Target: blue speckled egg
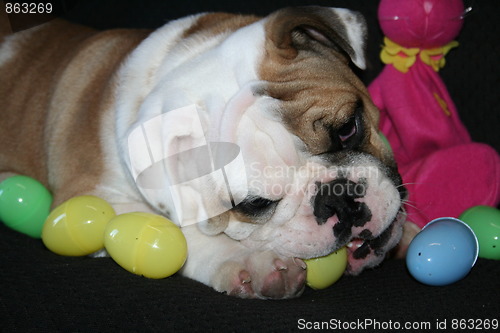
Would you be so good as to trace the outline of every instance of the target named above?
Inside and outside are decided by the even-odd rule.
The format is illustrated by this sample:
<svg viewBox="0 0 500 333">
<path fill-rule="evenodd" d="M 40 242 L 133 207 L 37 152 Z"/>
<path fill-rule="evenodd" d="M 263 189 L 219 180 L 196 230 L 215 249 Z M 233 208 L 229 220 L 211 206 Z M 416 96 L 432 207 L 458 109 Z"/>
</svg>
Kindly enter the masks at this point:
<svg viewBox="0 0 500 333">
<path fill-rule="evenodd" d="M 411 242 L 407 252 L 406 261 L 407 267 L 411 275 L 420 282 L 428 285 L 441 286 L 451 284 L 460 280 L 467 275 L 475 263 L 478 256 L 479 248 L 477 239 L 471 228 L 463 222 L 455 218 L 447 217 L 443 217 L 429 222 L 416 236 Z"/>
</svg>

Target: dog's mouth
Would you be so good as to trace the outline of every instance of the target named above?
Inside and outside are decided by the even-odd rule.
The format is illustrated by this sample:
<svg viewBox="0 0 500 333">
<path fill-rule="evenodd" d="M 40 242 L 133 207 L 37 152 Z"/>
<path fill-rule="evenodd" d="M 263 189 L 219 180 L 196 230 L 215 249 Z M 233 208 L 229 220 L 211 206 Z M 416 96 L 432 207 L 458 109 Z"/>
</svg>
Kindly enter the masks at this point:
<svg viewBox="0 0 500 333">
<path fill-rule="evenodd" d="M 368 247 L 366 240 L 359 238 L 353 238 L 346 246 L 349 256 L 351 256 L 356 259 L 361 259 L 364 257 L 366 257 L 367 253 L 365 254 L 366 250 Z"/>
<path fill-rule="evenodd" d="M 353 238 L 346 246 L 348 257 L 348 273 L 350 268 L 357 265 L 351 265 L 357 261 L 362 261 L 368 257 L 372 253 L 372 249 L 370 245 L 370 241 L 365 239 L 357 238 Z"/>
<path fill-rule="evenodd" d="M 375 265 L 382 260 L 385 254 L 381 249 L 373 249 L 372 245 L 370 240 L 366 240 L 359 238 L 354 238 L 346 245 L 347 253 L 347 264 L 346 273 L 351 275 L 355 275 L 359 274 L 362 270 L 368 266 L 372 266 L 371 261 L 376 261 Z"/>
<path fill-rule="evenodd" d="M 377 237 L 369 239 L 365 239 L 357 237 L 352 238 L 346 245 L 348 256 L 348 263 L 346 271 L 348 274 L 355 275 L 359 274 L 364 268 L 372 267 L 380 263 L 384 259 L 387 252 L 398 243 L 401 234 L 402 222 L 405 216 L 404 212 L 400 211 L 388 228 Z"/>
</svg>

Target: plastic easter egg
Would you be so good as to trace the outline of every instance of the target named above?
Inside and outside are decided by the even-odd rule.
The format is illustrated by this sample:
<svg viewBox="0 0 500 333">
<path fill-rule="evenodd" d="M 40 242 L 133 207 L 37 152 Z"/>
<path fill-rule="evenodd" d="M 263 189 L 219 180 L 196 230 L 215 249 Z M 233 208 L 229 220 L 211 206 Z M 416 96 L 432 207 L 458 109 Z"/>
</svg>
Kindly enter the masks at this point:
<svg viewBox="0 0 500 333">
<path fill-rule="evenodd" d="M 130 272 L 150 278 L 158 279 L 165 278 L 177 272 L 183 265 L 187 256 L 187 242 L 181 230 L 172 222 L 163 216 L 147 213 L 136 212 L 119 215 L 108 223 L 105 232 L 105 247 L 111 257 L 121 266 Z"/>
<path fill-rule="evenodd" d="M 26 176 L 17 175 L 8 178 L 0 183 L 0 218 L 6 225 L 15 230 L 35 238 L 40 238 L 44 222 L 49 214 L 50 208 L 52 201 L 52 195 L 41 183 L 34 179 Z"/>
<path fill-rule="evenodd" d="M 343 274 L 347 265 L 347 251 L 345 247 L 342 247 L 341 249 L 328 255 L 321 257 L 304 260 L 307 266 L 306 275 L 306 284 L 313 289 L 323 289 L 329 287 L 339 279 Z"/>
<path fill-rule="evenodd" d="M 479 257 L 483 258 L 500 260 L 500 210 L 487 206 L 475 206 L 465 211 L 459 218 L 470 226 L 478 239 L 479 245 Z"/>
<path fill-rule="evenodd" d="M 392 148 L 388 140 L 385 135 L 381 132 L 379 130 L 379 135 L 382 141 L 391 153 L 392 155 L 393 151 Z"/>
<path fill-rule="evenodd" d="M 42 231 L 42 240 L 46 247 L 53 252 L 61 255 L 70 256 L 81 256 L 88 255 L 97 251 L 104 247 L 104 233 L 105 227 L 109 220 L 115 216 L 115 212 L 111 205 L 104 200 L 95 196 L 86 195 L 74 197 L 66 201 L 54 209 L 47 218 Z"/>
<path fill-rule="evenodd" d="M 428 285 L 439 286 L 447 285 L 458 281 L 466 276 L 475 263 L 478 256 L 479 248 L 477 239 L 472 229 L 463 222 L 457 219 L 449 217 L 444 217 L 429 222 L 415 237 L 409 245 L 406 258 L 407 267 L 411 275 L 418 281 Z"/>
</svg>

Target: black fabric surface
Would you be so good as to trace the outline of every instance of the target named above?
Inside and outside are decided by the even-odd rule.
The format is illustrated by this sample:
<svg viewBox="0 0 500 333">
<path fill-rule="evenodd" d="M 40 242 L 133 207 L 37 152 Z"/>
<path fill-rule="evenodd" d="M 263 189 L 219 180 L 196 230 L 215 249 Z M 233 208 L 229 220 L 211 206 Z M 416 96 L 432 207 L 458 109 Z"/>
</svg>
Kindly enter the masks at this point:
<svg viewBox="0 0 500 333">
<path fill-rule="evenodd" d="M 101 332 L 105 331 L 170 332 L 198 331 L 243 332 L 255 331 L 270 332 L 299 330 L 301 323 L 326 322 L 333 323 L 344 322 L 365 323 L 369 320 L 386 325 L 391 322 L 395 325 L 430 323 L 434 329 L 437 323 L 446 320 L 450 328 L 454 319 L 500 319 L 500 262 L 480 259 L 466 278 L 452 285 L 441 287 L 432 287 L 420 284 L 409 276 L 403 260 L 389 260 L 377 269 L 367 271 L 357 277 L 343 277 L 330 288 L 317 291 L 308 288 L 300 298 L 280 301 L 245 300 L 223 295 L 201 284 L 177 275 L 161 280 L 153 280 L 134 275 L 122 269 L 109 258 L 72 258 L 59 256 L 48 251 L 39 240 L 32 239 L 2 226 L 0 230 L 0 248 L 2 268 L 0 272 L 0 330 L 4 332 L 19 331 Z"/>
<path fill-rule="evenodd" d="M 400 327 L 403 332 L 405 322 L 415 325 L 421 324 L 419 331 L 423 331 L 428 322 L 433 332 L 446 320 L 446 328 L 451 329 L 457 320 L 478 319 L 500 319 L 500 261 L 480 259 L 466 278 L 454 284 L 443 287 L 430 287 L 417 282 L 409 275 L 403 260 L 389 260 L 377 269 L 369 270 L 356 277 L 344 277 L 328 289 L 317 291 L 309 289 L 298 299 L 277 301 L 244 300 L 220 294 L 201 284 L 177 275 L 161 280 L 152 280 L 134 275 L 122 269 L 109 258 L 92 259 L 62 257 L 48 251 L 39 240 L 30 238 L 0 225 L 0 332 L 101 332 L 114 331 L 161 332 L 214 331 L 226 332 L 267 331 L 272 332 L 295 331 L 318 322 L 327 322 L 334 331 L 341 322 L 353 328 L 386 331 Z M 458 40 L 462 44 L 447 56 L 447 64 L 441 73 L 474 140 L 488 143 L 500 150 L 499 78 L 500 34 L 498 20 L 500 9 L 496 0 L 477 0 L 466 2 L 474 6 L 473 13 L 469 16 Z M 369 0 L 345 1 L 251 1 L 245 2 L 206 0 L 202 1 L 93 1 L 65 2 L 67 15 L 71 20 L 100 28 L 125 27 L 156 27 L 171 19 L 192 13 L 210 10 L 265 14 L 282 6 L 313 3 L 357 9 L 365 14 L 370 27 L 369 56 L 371 67 L 360 76 L 368 84 L 381 69 L 378 57 L 381 35 L 376 22 L 377 1 Z"/>
</svg>

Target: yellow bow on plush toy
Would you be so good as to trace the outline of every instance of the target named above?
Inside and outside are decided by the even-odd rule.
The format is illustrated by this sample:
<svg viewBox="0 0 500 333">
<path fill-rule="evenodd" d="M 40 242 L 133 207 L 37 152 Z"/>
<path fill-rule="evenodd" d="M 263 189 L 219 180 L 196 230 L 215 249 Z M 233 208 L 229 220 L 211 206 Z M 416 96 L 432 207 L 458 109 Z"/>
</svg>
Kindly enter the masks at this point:
<svg viewBox="0 0 500 333">
<path fill-rule="evenodd" d="M 415 63 L 418 54 L 422 62 L 432 67 L 436 72 L 445 65 L 445 55 L 453 48 L 459 46 L 458 42 L 453 41 L 441 47 L 430 49 L 406 48 L 392 41 L 388 38 L 384 36 L 384 42 L 385 44 L 381 52 L 380 57 L 384 64 L 391 64 L 399 71 L 403 73 L 408 72 L 409 68 Z"/>
</svg>

